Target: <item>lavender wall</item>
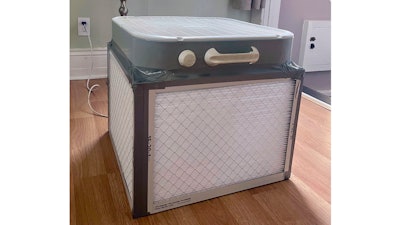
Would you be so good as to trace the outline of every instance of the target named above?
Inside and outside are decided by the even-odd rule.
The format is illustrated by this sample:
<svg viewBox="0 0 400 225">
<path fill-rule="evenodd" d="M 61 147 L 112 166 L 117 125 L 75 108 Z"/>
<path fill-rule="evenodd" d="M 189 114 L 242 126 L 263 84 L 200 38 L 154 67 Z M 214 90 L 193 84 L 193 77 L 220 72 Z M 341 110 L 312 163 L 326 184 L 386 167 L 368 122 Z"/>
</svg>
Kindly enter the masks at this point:
<svg viewBox="0 0 400 225">
<path fill-rule="evenodd" d="M 281 2 L 280 15 L 278 27 L 282 29 L 288 30 L 294 33 L 294 39 L 292 53 L 292 58 L 297 64 L 299 59 L 300 44 L 302 32 L 303 20 L 331 20 L 331 4 L 330 0 L 282 0 Z"/>
</svg>

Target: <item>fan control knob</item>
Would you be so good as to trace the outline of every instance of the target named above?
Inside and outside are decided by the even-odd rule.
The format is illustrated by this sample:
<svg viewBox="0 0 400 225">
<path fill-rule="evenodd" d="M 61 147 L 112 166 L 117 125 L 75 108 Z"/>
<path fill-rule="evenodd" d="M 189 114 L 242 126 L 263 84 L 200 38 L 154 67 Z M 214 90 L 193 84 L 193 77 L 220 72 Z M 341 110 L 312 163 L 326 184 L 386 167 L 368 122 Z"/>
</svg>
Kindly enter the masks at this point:
<svg viewBox="0 0 400 225">
<path fill-rule="evenodd" d="M 190 67 L 194 65 L 196 61 L 196 57 L 193 51 L 189 50 L 183 50 L 179 55 L 178 60 L 180 65 L 186 67 Z"/>
</svg>

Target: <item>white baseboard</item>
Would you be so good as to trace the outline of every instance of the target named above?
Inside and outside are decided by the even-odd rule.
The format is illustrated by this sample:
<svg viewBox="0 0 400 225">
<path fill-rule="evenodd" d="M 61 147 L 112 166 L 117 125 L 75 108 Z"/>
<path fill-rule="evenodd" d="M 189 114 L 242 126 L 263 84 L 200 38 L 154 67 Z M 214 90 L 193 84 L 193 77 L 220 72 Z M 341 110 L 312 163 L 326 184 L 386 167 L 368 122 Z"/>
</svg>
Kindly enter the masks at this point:
<svg viewBox="0 0 400 225">
<path fill-rule="evenodd" d="M 303 96 L 304 98 L 309 100 L 331 111 L 331 105 L 328 104 L 316 98 L 312 97 L 312 96 L 307 94 L 303 92 L 302 94 L 302 98 Z"/>
<path fill-rule="evenodd" d="M 91 62 L 91 54 L 90 49 L 70 49 L 70 80 L 82 80 L 90 78 L 91 79 L 107 78 L 107 48 L 99 48 L 97 49 L 93 49 L 93 67 L 92 74 L 90 74 Z"/>
</svg>

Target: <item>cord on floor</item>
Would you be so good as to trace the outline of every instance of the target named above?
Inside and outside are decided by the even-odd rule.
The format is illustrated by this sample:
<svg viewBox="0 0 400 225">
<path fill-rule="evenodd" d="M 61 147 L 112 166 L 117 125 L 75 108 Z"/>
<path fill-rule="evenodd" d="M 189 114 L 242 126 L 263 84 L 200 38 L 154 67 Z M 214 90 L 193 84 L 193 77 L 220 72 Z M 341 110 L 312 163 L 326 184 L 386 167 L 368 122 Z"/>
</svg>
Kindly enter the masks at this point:
<svg viewBox="0 0 400 225">
<path fill-rule="evenodd" d="M 88 37 L 88 41 L 89 39 L 91 58 L 91 64 L 89 76 L 86 83 L 86 87 L 88 91 L 87 101 L 88 103 L 89 108 L 90 108 L 94 115 L 100 116 L 108 118 L 108 116 L 99 112 L 98 112 L 92 107 L 90 99 L 91 94 L 96 87 L 100 87 L 100 85 L 99 84 L 95 84 L 90 87 L 90 80 L 93 70 L 93 49 L 91 39 L 89 34 Z M 86 29 L 86 24 L 83 24 L 85 31 Z"/>
</svg>

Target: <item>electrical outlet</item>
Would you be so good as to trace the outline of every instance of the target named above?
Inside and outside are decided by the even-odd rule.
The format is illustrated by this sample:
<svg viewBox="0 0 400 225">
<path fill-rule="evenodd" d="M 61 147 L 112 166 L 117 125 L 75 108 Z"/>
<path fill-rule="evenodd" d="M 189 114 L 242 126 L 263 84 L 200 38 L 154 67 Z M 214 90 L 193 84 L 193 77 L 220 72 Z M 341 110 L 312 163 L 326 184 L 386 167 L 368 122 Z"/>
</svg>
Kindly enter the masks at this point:
<svg viewBox="0 0 400 225">
<path fill-rule="evenodd" d="M 78 17 L 78 36 L 89 36 L 90 34 L 90 18 L 86 17 Z"/>
</svg>

